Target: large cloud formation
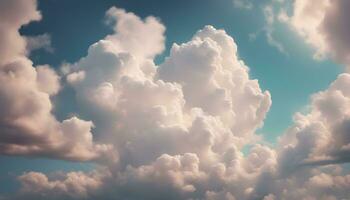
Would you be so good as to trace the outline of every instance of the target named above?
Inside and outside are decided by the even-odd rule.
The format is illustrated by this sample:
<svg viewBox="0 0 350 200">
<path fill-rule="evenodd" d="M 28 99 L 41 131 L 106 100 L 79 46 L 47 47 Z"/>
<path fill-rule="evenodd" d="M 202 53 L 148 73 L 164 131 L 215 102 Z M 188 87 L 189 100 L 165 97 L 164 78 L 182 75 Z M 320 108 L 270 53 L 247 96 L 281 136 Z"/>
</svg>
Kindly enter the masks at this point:
<svg viewBox="0 0 350 200">
<path fill-rule="evenodd" d="M 51 199 L 55 200 L 86 199 L 150 199 L 263 200 L 286 199 L 290 200 L 333 199 L 347 199 L 350 185 L 350 178 L 337 163 L 349 162 L 350 80 L 350 74 L 341 74 L 328 89 L 313 96 L 309 114 L 296 114 L 295 123 L 280 140 L 275 149 L 257 142 L 259 138 L 254 132 L 260 127 L 271 105 L 271 98 L 268 91 L 262 91 L 257 80 L 249 79 L 249 69 L 237 55 L 237 47 L 233 39 L 223 30 L 218 30 L 211 26 L 206 26 L 197 32 L 189 42 L 173 45 L 169 55 L 162 64 L 156 66 L 153 59 L 164 50 L 165 28 L 156 17 L 148 17 L 143 20 L 134 14 L 114 7 L 107 11 L 107 19 L 113 27 L 114 33 L 91 45 L 86 56 L 75 62 L 64 66 L 64 77 L 60 77 L 48 66 L 34 66 L 26 56 L 25 39 L 17 33 L 20 26 L 39 19 L 40 15 L 36 10 L 36 1 L 3 1 L 1 8 L 12 9 L 31 8 L 19 24 L 6 34 L 16 37 L 23 44 L 20 52 L 16 43 L 9 43 L 0 50 L 7 53 L 1 61 L 1 108 L 4 112 L 0 115 L 1 135 L 1 153 L 13 155 L 47 156 L 55 158 L 84 161 L 93 160 L 99 165 L 94 171 L 61 173 L 51 176 L 38 172 L 28 172 L 18 177 L 21 187 L 17 194 L 8 198 L 15 199 Z M 64 80 L 67 86 L 74 89 L 81 114 L 91 121 L 85 121 L 74 117 L 59 123 L 52 114 L 50 97 L 58 93 L 60 80 Z M 243 155 L 242 150 L 248 144 L 252 146 L 248 154 Z M 9 24 L 0 22 L 2 28 L 10 30 Z M 8 19 L 14 16 L 4 15 Z"/>
</svg>

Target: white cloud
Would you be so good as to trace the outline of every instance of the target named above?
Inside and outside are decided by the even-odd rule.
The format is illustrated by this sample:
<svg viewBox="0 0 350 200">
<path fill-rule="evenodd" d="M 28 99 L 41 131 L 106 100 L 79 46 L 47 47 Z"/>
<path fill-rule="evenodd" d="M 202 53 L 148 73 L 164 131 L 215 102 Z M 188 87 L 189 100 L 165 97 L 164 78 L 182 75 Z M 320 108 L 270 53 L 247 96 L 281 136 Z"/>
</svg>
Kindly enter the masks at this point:
<svg viewBox="0 0 350 200">
<path fill-rule="evenodd" d="M 297 114 L 295 118 L 295 125 L 286 134 L 282 140 L 283 143 L 287 144 L 282 154 L 282 159 L 286 161 L 285 165 L 291 168 L 296 165 L 320 165 L 349 162 L 348 151 L 349 153 L 350 140 L 347 135 L 349 130 L 350 123 L 349 122 L 350 112 L 349 108 L 350 104 L 350 90 L 348 89 L 350 84 L 350 74 L 341 74 L 330 86 L 327 90 L 318 93 L 313 95 L 309 113 L 305 115 Z M 283 140 L 288 140 L 285 143 Z"/>
<path fill-rule="evenodd" d="M 50 95 L 54 95 L 58 93 L 60 88 L 60 78 L 56 73 L 55 71 L 51 69 L 48 65 L 41 65 L 43 66 L 38 66 L 36 67 L 37 75 L 37 82 L 39 90 Z"/>
<path fill-rule="evenodd" d="M 20 35 L 18 31 L 21 26 L 27 24 L 32 21 L 38 20 L 42 19 L 41 18 L 40 12 L 36 10 L 36 1 L 32 0 L 24 1 L 16 0 L 18 1 L 0 1 L 0 16 L 1 20 L 0 25 L 0 45 L 0 66 L 12 61 L 16 57 L 21 54 L 25 54 L 25 49 L 26 43 L 24 38 Z"/>
<path fill-rule="evenodd" d="M 274 37 L 275 29 L 274 27 L 276 19 L 273 6 L 269 5 L 270 6 L 265 6 L 263 9 L 263 13 L 266 21 L 266 25 L 264 28 L 264 29 L 268 44 L 275 48 L 280 52 L 286 55 L 288 55 L 283 44 Z"/>
<path fill-rule="evenodd" d="M 227 35 L 223 30 L 217 30 L 211 26 L 207 26 L 202 30 L 197 33 L 190 42 L 180 45 L 175 44 L 171 50 L 170 55 L 158 69 L 160 79 L 172 82 L 176 82 L 182 86 L 186 103 L 186 107 L 199 107 L 211 115 L 220 117 L 221 121 L 232 130 L 233 134 L 241 137 L 249 138 L 249 135 L 254 132 L 256 128 L 262 125 L 262 122 L 271 104 L 271 101 L 269 92 L 262 92 L 257 81 L 258 80 L 249 80 L 248 69 L 243 62 L 237 58 L 237 47 L 232 38 Z"/>
<path fill-rule="evenodd" d="M 298 34 L 305 39 L 306 42 L 314 46 L 316 50 L 314 57 L 320 59 L 324 57 L 327 50 L 327 45 L 325 41 L 324 36 L 320 31 L 322 22 L 325 16 L 326 11 L 329 3 L 328 0 L 322 0 L 316 4 L 310 1 L 300 0 L 295 0 L 293 6 L 293 13 L 287 22 L 292 26 L 294 30 L 296 30 Z M 286 20 L 288 17 L 282 17 Z"/>
<path fill-rule="evenodd" d="M 14 0 L 16 1 L 1 1 L 0 6 L 1 19 L 0 26 L 0 39 L 1 43 L 0 50 L 0 108 L 1 112 L 0 117 L 0 126 L 1 130 L 0 139 L 0 153 L 10 155 L 42 156 L 56 158 L 74 160 L 87 160 L 96 159 L 111 148 L 106 145 L 97 145 L 93 143 L 91 134 L 92 122 L 81 120 L 77 118 L 68 119 L 63 122 L 58 122 L 51 113 L 52 107 L 50 96 L 57 94 L 60 88 L 59 77 L 48 65 L 34 67 L 31 61 L 26 56 L 26 39 L 18 33 L 21 26 L 27 24 L 33 20 L 38 20 L 42 17 L 36 9 L 36 1 Z"/>
<path fill-rule="evenodd" d="M 288 53 L 285 48 L 285 47 L 275 36 L 275 30 L 276 20 L 277 18 L 280 22 L 281 21 L 283 17 L 280 13 L 277 17 L 276 15 L 274 9 L 275 11 L 275 4 L 271 4 L 269 5 L 265 5 L 262 9 L 263 15 L 265 20 L 265 24 L 263 28 L 261 30 L 249 34 L 249 39 L 252 41 L 256 40 L 256 39 L 259 35 L 263 33 L 266 38 L 268 45 L 275 48 L 281 53 L 285 55 L 288 55 Z M 274 0 L 273 3 L 279 3 L 278 5 L 284 1 Z"/>
<path fill-rule="evenodd" d="M 22 183 L 21 194 L 18 198 L 43 200 L 46 199 L 58 199 L 56 195 L 61 194 L 61 198 L 69 198 L 73 199 L 86 198 L 91 194 L 97 191 L 97 189 L 101 186 L 102 182 L 99 179 L 99 175 L 94 173 L 86 174 L 82 172 L 71 172 L 61 177 L 62 181 L 60 180 L 51 180 L 45 175 L 41 173 L 34 172 L 30 172 L 22 175 L 17 178 Z"/>
<path fill-rule="evenodd" d="M 315 48 L 315 52 L 314 57 L 317 59 L 323 59 L 326 57 L 333 57 L 335 60 L 348 66 L 350 62 L 350 56 L 349 35 L 350 35 L 348 10 L 350 6 L 349 1 L 343 0 L 322 0 L 317 3 L 305 0 L 295 0 L 293 6 L 293 12 L 288 18 L 287 15 L 282 13 L 281 18 L 285 21 L 310 45 Z"/>
<path fill-rule="evenodd" d="M 250 10 L 254 7 L 252 2 L 250 1 L 252 0 L 233 0 L 233 4 L 236 8 Z"/>
<path fill-rule="evenodd" d="M 85 116 L 94 121 L 95 127 L 94 131 L 101 141 L 112 143 L 120 158 L 118 164 L 110 165 L 101 172 L 103 183 L 99 189 L 103 191 L 104 198 L 118 197 L 136 199 L 141 197 L 150 199 L 165 198 L 165 194 L 171 199 L 190 197 L 196 198 L 205 194 L 209 199 L 222 194 L 214 195 L 215 187 L 229 183 L 234 183 L 233 189 L 238 192 L 248 184 L 237 184 L 237 180 L 244 178 L 250 179 L 251 183 L 261 170 L 270 170 L 270 165 L 274 165 L 275 155 L 269 148 L 257 146 L 245 161 L 240 150 L 244 144 L 254 142 L 257 136 L 253 132 L 260 127 L 271 104 L 270 92 L 261 90 L 257 81 L 249 79 L 248 68 L 237 56 L 237 47 L 232 38 L 223 31 L 209 26 L 197 32 L 190 42 L 173 46 L 170 56 L 157 68 L 151 59 L 156 53 L 148 54 L 138 49 L 145 49 L 134 42 L 133 37 L 147 40 L 148 36 L 138 30 L 146 29 L 149 25 L 148 20 L 144 21 L 132 14 L 116 8 L 111 8 L 117 14 L 115 27 L 119 27 L 131 16 L 138 28 L 127 34 L 117 28 L 115 33 L 94 44 L 89 48 L 87 56 L 66 68 L 68 81 L 75 89 L 79 105 L 83 108 Z M 159 28 L 157 38 L 163 38 L 164 28 L 157 20 L 152 26 Z M 149 47 L 161 46 L 158 39 L 149 41 Z M 159 188 L 170 192 L 154 194 L 148 192 Z M 230 192 L 224 192 L 228 199 L 234 198 Z M 52 188 L 44 186 L 44 191 L 53 192 Z M 265 161 L 264 156 L 271 156 L 271 160 Z M 237 198 L 248 195 L 240 192 Z M 148 51 L 160 53 L 160 49 Z M 130 43 L 136 47 L 128 49 Z M 63 191 L 57 195 L 65 195 Z M 187 74 L 182 73 L 186 70 Z"/>
<path fill-rule="evenodd" d="M 51 45 L 51 37 L 49 34 L 45 33 L 45 34 L 34 36 L 26 36 L 25 39 L 27 44 L 26 45 L 27 52 L 29 53 L 35 50 L 42 49 L 43 49 L 48 52 L 53 53 L 54 50 L 52 46 Z"/>
<path fill-rule="evenodd" d="M 127 52 L 132 54 L 137 57 L 141 56 L 147 58 L 152 58 L 163 51 L 165 47 L 164 43 L 165 39 L 164 35 L 165 27 L 161 24 L 157 18 L 153 17 L 147 17 L 143 22 L 139 17 L 132 13 L 127 13 L 122 9 L 118 9 L 113 7 L 108 10 L 106 14 L 109 21 L 113 24 L 116 20 L 116 23 L 114 27 L 114 31 L 119 34 L 110 35 L 105 38 L 113 42 L 114 42 L 118 52 Z"/>
</svg>

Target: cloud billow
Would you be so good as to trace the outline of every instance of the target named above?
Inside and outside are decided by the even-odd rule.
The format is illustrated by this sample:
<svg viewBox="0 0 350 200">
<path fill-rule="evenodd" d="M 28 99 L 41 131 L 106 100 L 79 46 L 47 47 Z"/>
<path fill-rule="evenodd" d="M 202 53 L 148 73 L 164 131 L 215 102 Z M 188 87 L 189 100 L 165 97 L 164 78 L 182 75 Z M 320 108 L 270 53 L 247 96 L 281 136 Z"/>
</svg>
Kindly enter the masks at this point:
<svg viewBox="0 0 350 200">
<path fill-rule="evenodd" d="M 283 8 L 278 16 L 280 20 L 290 25 L 305 41 L 307 43 L 314 47 L 315 51 L 314 57 L 317 59 L 322 59 L 329 57 L 340 63 L 345 65 L 348 68 L 350 64 L 350 29 L 349 14 L 348 10 L 350 6 L 350 2 L 346 0 L 321 0 L 317 3 L 306 0 L 295 0 L 293 3 L 292 14 L 289 16 Z"/>
<path fill-rule="evenodd" d="M 93 123 L 90 121 L 85 121 L 75 117 L 59 122 L 52 114 L 52 105 L 50 97 L 58 93 L 60 86 L 60 78 L 53 69 L 46 65 L 34 67 L 32 61 L 27 57 L 26 38 L 20 35 L 18 31 L 20 27 L 28 23 L 33 20 L 41 20 L 40 12 L 36 11 L 36 1 L 15 0 L 17 1 L 1 1 L 0 11 L 2 16 L 0 26 L 1 33 L 0 41 L 4 41 L 0 47 L 0 108 L 1 112 L 0 117 L 0 125 L 1 129 L 0 140 L 0 153 L 8 155 L 44 156 L 46 157 L 80 161 L 96 159 L 107 152 L 112 147 L 102 144 L 93 144 L 91 130 Z"/>
</svg>

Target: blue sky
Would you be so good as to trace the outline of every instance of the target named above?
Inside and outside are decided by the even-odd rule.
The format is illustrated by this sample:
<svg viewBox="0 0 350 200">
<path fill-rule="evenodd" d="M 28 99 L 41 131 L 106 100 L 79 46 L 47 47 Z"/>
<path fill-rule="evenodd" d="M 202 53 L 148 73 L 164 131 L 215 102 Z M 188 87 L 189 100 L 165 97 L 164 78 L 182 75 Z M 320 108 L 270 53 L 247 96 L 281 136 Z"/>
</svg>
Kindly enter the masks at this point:
<svg viewBox="0 0 350 200">
<path fill-rule="evenodd" d="M 190 40 L 195 33 L 206 25 L 211 25 L 218 29 L 224 29 L 228 35 L 232 37 L 237 45 L 239 58 L 249 67 L 251 78 L 258 79 L 261 89 L 271 92 L 272 105 L 264 121 L 264 126 L 256 131 L 258 135 L 262 135 L 267 143 L 275 146 L 279 136 L 283 135 L 289 127 L 293 125 L 293 115 L 297 112 L 309 112 L 310 96 L 319 91 L 326 90 L 343 70 L 343 64 L 330 59 L 316 60 L 312 57 L 316 50 L 311 46 L 287 24 L 277 22 L 272 25 L 274 39 L 284 47 L 285 52 L 280 51 L 269 43 L 264 30 L 268 25 L 263 11 L 266 6 L 271 6 L 277 12 L 279 8 L 269 0 L 254 1 L 253 8 L 249 9 L 243 9 L 234 6 L 233 0 L 180 0 L 176 1 L 160 0 L 150 0 L 146 1 L 134 0 L 103 0 L 99 1 L 87 0 L 63 1 L 51 0 L 39 0 L 38 7 L 42 15 L 42 20 L 30 23 L 19 30 L 22 35 L 33 36 L 46 33 L 50 35 L 53 52 L 48 52 L 43 49 L 36 50 L 30 54 L 30 58 L 35 65 L 48 64 L 58 72 L 63 63 L 74 63 L 86 56 L 89 46 L 109 34 L 113 34 L 113 30 L 106 22 L 106 11 L 113 6 L 124 9 L 143 18 L 151 15 L 157 17 L 165 27 L 166 45 L 165 51 L 156 57 L 155 64 L 161 64 L 169 54 L 172 43 L 182 44 Z M 29 171 L 36 171 L 48 174 L 59 171 L 67 172 L 80 170 L 89 171 L 95 168 L 95 164 L 57 160 L 53 159 L 21 156 L 17 157 L 2 155 L 0 170 L 0 194 L 12 193 L 18 189 L 19 184 L 15 177 Z M 51 98 L 54 106 L 53 112 L 59 121 L 66 119 L 74 113 L 79 113 L 74 90 L 68 87 L 61 90 L 59 94 Z M 287 12 L 292 13 L 290 5 Z M 251 38 L 251 34 L 256 34 L 255 38 Z"/>
</svg>

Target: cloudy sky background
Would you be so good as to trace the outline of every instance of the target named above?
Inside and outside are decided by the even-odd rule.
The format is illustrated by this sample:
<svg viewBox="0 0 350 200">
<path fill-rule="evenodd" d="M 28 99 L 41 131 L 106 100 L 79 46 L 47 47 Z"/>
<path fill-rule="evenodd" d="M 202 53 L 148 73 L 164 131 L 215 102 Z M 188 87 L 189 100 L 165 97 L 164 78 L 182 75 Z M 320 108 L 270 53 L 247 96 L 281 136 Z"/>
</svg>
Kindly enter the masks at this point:
<svg viewBox="0 0 350 200">
<path fill-rule="evenodd" d="M 278 0 L 250 1 L 246 0 L 190 1 L 55 1 L 1 0 L 0 5 L 0 161 L 0 199 L 209 199 L 349 199 L 350 178 L 348 163 L 350 159 L 350 73 L 350 45 L 349 2 L 345 0 L 321 0 L 316 4 L 306 0 Z"/>
</svg>

